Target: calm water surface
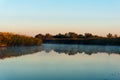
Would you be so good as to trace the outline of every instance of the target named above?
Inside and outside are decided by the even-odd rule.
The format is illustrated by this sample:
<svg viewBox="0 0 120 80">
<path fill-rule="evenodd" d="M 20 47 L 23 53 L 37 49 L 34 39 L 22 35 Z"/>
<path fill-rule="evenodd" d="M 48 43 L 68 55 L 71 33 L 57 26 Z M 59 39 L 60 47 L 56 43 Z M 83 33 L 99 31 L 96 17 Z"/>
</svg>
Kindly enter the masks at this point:
<svg viewBox="0 0 120 80">
<path fill-rule="evenodd" d="M 120 47 L 118 46 L 106 46 L 78 45 L 66 45 L 48 44 L 44 44 L 40 46 L 26 47 L 14 47 L 0 48 L 0 80 L 120 80 Z"/>
</svg>

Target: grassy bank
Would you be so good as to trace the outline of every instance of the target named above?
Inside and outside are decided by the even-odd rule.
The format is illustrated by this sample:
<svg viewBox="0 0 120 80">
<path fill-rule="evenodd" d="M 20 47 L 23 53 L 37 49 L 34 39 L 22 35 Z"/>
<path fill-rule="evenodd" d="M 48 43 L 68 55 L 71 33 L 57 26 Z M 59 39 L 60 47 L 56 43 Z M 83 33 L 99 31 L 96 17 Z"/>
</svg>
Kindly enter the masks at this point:
<svg viewBox="0 0 120 80">
<path fill-rule="evenodd" d="M 0 46 L 28 46 L 39 45 L 43 42 L 42 41 L 41 39 L 37 39 L 29 36 L 16 34 L 12 33 L 10 33 L 0 32 Z"/>
</svg>

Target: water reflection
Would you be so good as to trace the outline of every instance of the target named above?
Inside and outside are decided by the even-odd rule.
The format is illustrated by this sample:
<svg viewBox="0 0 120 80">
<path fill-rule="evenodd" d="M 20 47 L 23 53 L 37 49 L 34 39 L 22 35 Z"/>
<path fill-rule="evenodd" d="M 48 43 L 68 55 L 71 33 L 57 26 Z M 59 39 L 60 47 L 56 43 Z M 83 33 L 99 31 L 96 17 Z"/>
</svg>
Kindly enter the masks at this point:
<svg viewBox="0 0 120 80">
<path fill-rule="evenodd" d="M 51 44 L 44 44 L 44 46 L 43 44 L 41 48 L 43 48 L 41 49 L 47 52 L 49 52 L 53 50 L 54 51 L 58 53 L 64 53 L 70 55 L 74 55 L 78 53 L 84 53 L 89 55 L 99 53 L 115 54 L 120 54 L 120 46 L 106 46 L 92 45 L 65 45 L 61 44 L 63 45 Z"/>
<path fill-rule="evenodd" d="M 40 46 L 34 46 L 30 47 L 1 47 L 0 50 L 0 59 L 4 59 L 7 58 L 20 56 L 24 55 L 31 54 L 41 51 L 41 50 Z"/>
<path fill-rule="evenodd" d="M 116 54 L 120 54 L 120 47 L 118 46 L 104 46 L 76 45 L 66 45 L 48 44 L 44 44 L 40 46 L 26 47 L 14 47 L 0 48 L 0 59 L 5 59 L 5 60 L 0 60 L 0 80 L 119 80 L 120 78 L 120 65 L 119 60 L 120 62 L 120 56 Z M 21 56 L 23 57 L 15 58 L 10 58 L 11 57 L 19 57 L 17 56 Z M 107 55 L 105 54 L 114 54 L 116 55 Z M 73 56 L 68 56 L 70 55 L 75 55 Z M 4 58 L 8 58 L 10 59 L 6 59 Z M 81 54 L 84 53 L 86 54 Z M 26 55 L 28 56 L 23 56 Z"/>
<path fill-rule="evenodd" d="M 59 44 L 61 45 L 57 44 L 44 44 L 40 46 L 24 47 L 4 47 L 0 48 L 0 59 L 8 58 L 13 57 L 21 56 L 23 55 L 32 54 L 38 52 L 45 51 L 46 53 L 50 53 L 48 52 L 54 51 L 60 54 L 61 53 L 67 54 L 70 55 L 74 55 L 80 53 L 84 53 L 89 55 L 99 53 L 115 54 L 120 54 L 120 46 L 106 46 L 90 45 L 67 45 Z"/>
</svg>

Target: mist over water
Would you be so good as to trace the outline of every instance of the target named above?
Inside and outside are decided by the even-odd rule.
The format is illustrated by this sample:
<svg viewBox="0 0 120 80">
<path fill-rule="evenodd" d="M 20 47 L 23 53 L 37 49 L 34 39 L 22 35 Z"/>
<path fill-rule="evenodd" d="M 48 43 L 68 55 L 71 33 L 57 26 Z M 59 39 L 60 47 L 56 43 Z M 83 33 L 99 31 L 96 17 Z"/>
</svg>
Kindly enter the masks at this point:
<svg viewBox="0 0 120 80">
<path fill-rule="evenodd" d="M 40 46 L 24 47 L 8 47 L 0 48 L 0 80 L 119 80 L 120 78 L 120 62 L 119 64 L 120 58 L 120 47 L 118 46 L 109 46 L 89 45 L 73 45 L 55 44 L 44 44 Z"/>
</svg>

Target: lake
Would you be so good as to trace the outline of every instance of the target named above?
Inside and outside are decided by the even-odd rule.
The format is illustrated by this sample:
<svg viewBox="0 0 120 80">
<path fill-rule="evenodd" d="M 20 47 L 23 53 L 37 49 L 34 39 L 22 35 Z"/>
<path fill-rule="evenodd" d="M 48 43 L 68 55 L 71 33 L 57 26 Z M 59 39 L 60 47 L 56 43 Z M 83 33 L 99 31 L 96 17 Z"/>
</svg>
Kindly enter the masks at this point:
<svg viewBox="0 0 120 80">
<path fill-rule="evenodd" d="M 73 45 L 55 44 L 44 44 L 40 46 L 24 47 L 1 47 L 0 50 L 0 80 L 120 80 L 120 46 L 108 46 L 88 45 Z"/>
</svg>

